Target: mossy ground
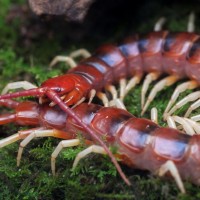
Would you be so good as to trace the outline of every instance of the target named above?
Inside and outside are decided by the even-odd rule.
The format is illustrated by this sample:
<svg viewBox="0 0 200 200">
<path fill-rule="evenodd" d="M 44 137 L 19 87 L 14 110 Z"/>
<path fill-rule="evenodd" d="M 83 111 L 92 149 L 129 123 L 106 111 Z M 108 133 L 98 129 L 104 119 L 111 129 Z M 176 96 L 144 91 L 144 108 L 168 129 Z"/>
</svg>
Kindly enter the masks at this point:
<svg viewBox="0 0 200 200">
<path fill-rule="evenodd" d="M 189 183 L 184 183 L 188 194 L 184 195 L 180 194 L 173 180 L 160 179 L 146 172 L 130 169 L 123 165 L 122 167 L 132 184 L 130 188 L 121 180 L 109 158 L 97 155 L 92 155 L 83 160 L 74 171 L 71 170 L 72 164 L 76 154 L 85 147 L 73 148 L 69 148 L 62 151 L 57 160 L 57 173 L 56 177 L 52 177 L 50 166 L 50 155 L 60 140 L 52 138 L 34 139 L 25 149 L 20 167 L 16 167 L 16 158 L 19 142 L 0 149 L 0 199 L 104 199 L 127 199 L 156 200 L 167 199 L 192 200 L 200 199 L 200 188 Z M 37 37 L 32 36 L 30 40 L 25 42 L 24 35 L 22 35 L 23 26 L 31 25 L 29 19 L 18 15 L 10 20 L 8 16 L 13 5 L 24 5 L 24 1 L 1 0 L 0 7 L 0 90 L 4 87 L 6 83 L 21 80 L 27 80 L 38 85 L 43 81 L 57 74 L 62 74 L 65 70 L 65 65 L 49 69 L 48 64 L 55 55 L 60 54 L 67 54 L 72 51 L 79 48 L 84 47 L 92 51 L 101 43 L 106 41 L 103 37 L 97 41 L 91 37 L 89 40 L 84 39 L 77 43 L 69 41 L 67 46 L 61 45 L 63 37 L 62 33 L 47 37 L 44 33 Z M 143 32 L 151 31 L 154 23 L 160 16 L 165 15 L 168 19 L 167 26 L 169 30 L 176 31 L 184 31 L 187 23 L 187 17 L 190 11 L 195 9 L 195 5 L 182 7 L 178 5 L 174 5 L 163 9 L 162 13 L 156 13 L 150 18 L 146 18 L 142 20 L 134 26 L 134 31 Z M 136 116 L 140 116 L 140 100 L 141 86 L 137 86 L 134 90 L 130 92 L 125 101 L 128 110 Z M 165 98 L 160 93 L 150 107 L 157 106 L 160 116 L 167 103 L 166 96 L 170 96 L 174 88 L 170 87 L 165 89 Z M 1 138 L 5 138 L 23 128 L 7 125 L 0 128 Z M 115 41 L 114 39 L 123 35 L 123 25 L 120 25 L 117 29 L 116 37 L 107 38 L 107 41 Z M 143 12 L 147 17 L 150 12 L 148 6 L 143 6 Z M 149 109 L 145 116 L 149 118 Z M 162 122 L 160 117 L 160 125 L 166 125 Z M 160 4 L 157 5 L 159 10 Z M 138 18 L 142 17 L 141 13 Z M 199 20 L 197 17 L 197 25 Z M 179 114 L 184 111 L 182 109 Z"/>
</svg>

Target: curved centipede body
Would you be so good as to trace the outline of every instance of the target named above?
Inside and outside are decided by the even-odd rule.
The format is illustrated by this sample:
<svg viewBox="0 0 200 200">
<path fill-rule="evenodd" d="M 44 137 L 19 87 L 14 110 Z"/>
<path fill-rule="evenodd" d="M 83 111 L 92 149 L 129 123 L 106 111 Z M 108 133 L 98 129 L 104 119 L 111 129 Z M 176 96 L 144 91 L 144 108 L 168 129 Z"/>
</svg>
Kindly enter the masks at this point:
<svg viewBox="0 0 200 200">
<path fill-rule="evenodd" d="M 70 57 L 66 57 L 58 56 L 51 62 L 50 66 L 54 65 L 59 61 L 66 61 L 73 69 L 69 70 L 66 74 L 51 78 L 42 83 L 40 87 L 38 88 L 31 84 L 21 82 L 7 87 L 3 91 L 0 99 L 11 98 L 22 96 L 40 96 L 40 103 L 46 102 L 46 97 L 53 101 L 50 105 L 60 104 L 61 99 L 57 100 L 59 96 L 67 105 L 75 105 L 82 102 L 87 98 L 91 99 L 88 101 L 91 102 L 96 92 L 98 97 L 103 100 L 105 106 L 109 106 L 108 101 L 105 96 L 100 91 L 104 88 L 112 93 L 113 98 L 117 98 L 116 89 L 113 88 L 112 84 L 119 83 L 120 87 L 120 99 L 123 99 L 127 92 L 137 84 L 140 82 L 144 74 L 148 74 L 144 82 L 142 94 L 142 114 L 147 109 L 148 105 L 152 100 L 157 92 L 165 86 L 170 85 L 185 76 L 194 81 L 186 88 L 195 88 L 199 83 L 198 75 L 199 53 L 199 36 L 193 33 L 189 33 L 194 30 L 194 12 L 189 17 L 188 30 L 189 32 L 176 33 L 172 33 L 165 31 L 160 31 L 165 19 L 161 18 L 156 24 L 153 32 L 143 36 L 135 35 L 128 38 L 118 45 L 111 45 L 113 44 L 104 45 L 97 49 L 92 56 L 85 50 L 81 50 L 70 54 Z M 144 104 L 144 100 L 147 88 L 151 81 L 156 79 L 163 74 L 172 75 L 159 84 L 155 86 L 155 90 L 151 92 L 145 105 Z M 25 91 L 4 95 L 10 89 L 15 89 L 19 87 L 32 88 Z M 80 54 L 87 58 L 78 64 L 71 58 L 74 58 Z M 125 79 L 133 77 L 126 86 Z"/>
<path fill-rule="evenodd" d="M 186 77 L 199 83 L 198 66 L 200 62 L 199 58 L 199 35 L 192 33 L 172 33 L 164 31 L 150 33 L 143 37 L 135 36 L 128 38 L 120 45 L 104 45 L 97 49 L 95 53 L 81 62 L 74 68 L 68 71 L 67 75 L 60 76 L 48 80 L 41 85 L 41 87 L 52 87 L 57 84 L 63 85 L 59 82 L 66 80 L 66 87 L 70 87 L 71 77 L 75 83 L 70 94 L 65 97 L 67 104 L 75 104 L 81 98 L 77 96 L 87 96 L 92 89 L 99 91 L 111 84 L 118 83 L 120 79 L 133 77 L 137 77 L 137 82 L 139 82 L 144 74 L 149 73 L 166 74 L 173 75 L 178 79 Z M 67 82 L 69 78 L 69 84 Z"/>
<path fill-rule="evenodd" d="M 76 114 L 84 123 L 92 128 L 100 137 L 104 139 L 109 147 L 115 147 L 117 150 L 116 156 L 125 164 L 131 167 L 148 170 L 154 173 L 162 173 L 163 167 L 168 161 L 172 162 L 177 170 L 169 171 L 173 174 L 174 173 L 185 180 L 189 180 L 198 185 L 200 184 L 200 159 L 199 155 L 200 151 L 200 136 L 198 135 L 191 136 L 184 134 L 177 130 L 170 128 L 164 128 L 159 126 L 150 120 L 142 118 L 137 118 L 123 109 L 107 107 L 103 107 L 99 105 L 82 103 L 73 109 Z M 61 141 L 52 155 L 52 170 L 55 175 L 55 160 L 62 148 L 70 146 L 76 146 L 80 144 L 79 139 L 76 139 L 77 132 L 82 134 L 86 140 L 93 144 L 89 148 L 93 147 L 93 152 L 105 154 L 106 153 L 104 149 L 98 145 L 98 141 L 94 140 L 74 119 L 73 117 L 68 116 L 58 107 L 50 107 L 46 104 L 41 106 L 35 102 L 26 101 L 20 103 L 10 100 L 6 102 L 1 100 L 1 105 L 15 109 L 15 113 L 1 115 L 0 118 L 1 125 L 14 122 L 20 125 L 27 125 L 37 127 L 37 128 L 19 132 L 19 133 L 4 139 L 0 140 L 0 148 L 21 139 L 25 139 L 21 142 L 17 160 L 19 165 L 23 148 L 35 137 L 41 137 L 52 136 L 66 140 Z M 175 177 L 175 179 L 182 192 L 184 192 L 184 188 Z M 82 157 L 80 152 L 75 161 L 76 165 L 81 157 Z"/>
<path fill-rule="evenodd" d="M 122 44 L 116 45 L 103 45 L 91 56 L 85 59 L 72 69 L 67 72 L 67 74 L 52 78 L 42 83 L 40 88 L 36 88 L 24 91 L 0 96 L 0 99 L 11 98 L 21 96 L 41 96 L 40 102 L 46 102 L 46 89 L 51 90 L 60 96 L 67 105 L 73 105 L 80 101 L 82 101 L 91 96 L 91 91 L 99 91 L 96 95 L 103 99 L 101 91 L 104 88 L 112 92 L 111 85 L 116 83 L 120 83 L 120 98 L 123 99 L 126 93 L 140 81 L 144 74 L 149 74 L 149 79 L 156 79 L 163 74 L 167 74 L 171 75 L 153 93 L 155 93 L 165 86 L 170 85 L 182 78 L 186 77 L 194 81 L 186 88 L 194 88 L 198 86 L 200 81 L 199 76 L 199 46 L 200 42 L 199 35 L 192 33 L 172 33 L 165 31 L 159 31 L 150 33 L 143 37 L 135 36 L 127 38 Z M 125 78 L 135 77 L 126 85 L 123 83 Z M 145 104 L 148 104 L 156 94 L 153 94 L 148 98 L 149 102 Z M 148 105 L 147 106 L 143 105 L 143 113 L 144 113 Z M 47 97 L 54 101 L 53 97 Z M 107 101 L 104 105 L 108 106 Z"/>
<path fill-rule="evenodd" d="M 97 133 L 101 135 L 105 138 L 106 136 L 107 143 L 117 147 L 122 162 L 141 169 L 146 169 L 155 173 L 166 161 L 170 160 L 174 162 L 182 178 L 186 180 L 189 180 L 196 184 L 200 184 L 199 172 L 200 168 L 199 151 L 200 150 L 199 135 L 191 136 L 184 134 L 177 130 L 169 128 L 160 127 L 148 119 L 138 118 L 135 117 L 126 111 L 116 108 L 107 108 L 92 104 L 88 106 L 86 104 L 82 104 L 73 110 L 82 118 L 85 123 L 93 127 Z M 81 128 L 73 124 L 73 119 L 69 118 L 68 121 L 69 128 L 68 130 L 76 128 L 75 132 Z"/>
<path fill-rule="evenodd" d="M 120 83 L 120 98 L 123 99 L 127 92 L 133 87 L 141 81 L 143 76 L 147 74 L 144 85 L 147 88 L 150 81 L 158 79 L 163 74 L 171 75 L 165 79 L 149 96 L 145 105 L 143 105 L 143 114 L 157 91 L 167 85 L 169 86 L 178 80 L 185 77 L 191 79 L 189 86 L 184 86 L 184 89 L 198 87 L 200 81 L 198 76 L 199 70 L 199 35 L 192 33 L 172 33 L 165 31 L 156 31 L 140 37 L 136 35 L 128 38 L 118 45 L 103 45 L 91 56 L 83 60 L 75 67 L 67 72 L 67 74 L 52 78 L 46 81 L 38 88 L 34 88 L 23 91 L 7 94 L 0 95 L 0 100 L 13 98 L 23 96 L 35 96 L 39 97 L 40 103 L 44 104 L 49 98 L 51 102 L 50 107 L 56 104 L 70 116 L 78 123 L 82 131 L 91 134 L 95 142 L 100 142 L 103 147 L 106 148 L 98 137 L 95 136 L 93 128 L 76 112 L 76 109 L 72 110 L 67 106 L 80 104 L 85 98 L 92 99 L 95 91 L 101 100 L 105 99 L 100 91 L 104 88 L 112 93 L 114 97 L 115 93 L 111 84 Z M 183 145 L 181 152 L 177 153 L 177 158 L 173 157 L 170 158 L 166 156 L 166 160 L 171 160 L 177 163 L 182 161 L 183 152 L 187 152 L 187 144 L 191 143 L 191 146 L 195 146 L 196 143 L 190 142 L 196 139 L 187 139 L 189 136 L 178 137 L 178 132 L 171 133 L 180 140 Z M 151 147 L 143 145 L 144 149 L 148 149 L 150 154 L 154 149 L 154 142 L 153 137 L 144 135 L 143 138 L 147 137 L 147 145 L 149 143 Z M 120 143 L 127 153 L 132 151 L 126 143 Z M 156 150 L 155 154 L 159 160 L 164 160 L 163 154 Z M 189 177 L 182 174 L 183 169 L 179 169 L 181 176 L 186 179 Z M 149 170 L 154 172 L 159 165 L 155 164 L 155 168 L 148 168 Z M 157 134 L 156 130 L 163 130 L 155 124 L 155 135 Z M 126 86 L 125 82 L 125 78 L 132 78 Z M 136 163 L 136 166 L 144 168 L 143 164 Z M 191 180 L 195 183 L 199 182 L 192 176 Z M 104 105 L 109 106 L 105 100 Z M 174 146 L 178 144 L 175 139 Z M 173 137 L 168 140 L 173 142 Z M 132 162 L 129 155 L 126 156 Z M 142 147 L 137 150 L 142 150 Z M 149 153 L 146 153 L 144 158 Z M 195 136 L 190 138 L 196 138 Z M 197 147 L 192 147 L 194 149 Z"/>
<path fill-rule="evenodd" d="M 112 45 L 105 45 L 96 50 L 94 55 L 84 60 L 75 68 L 69 71 L 69 73 L 76 74 L 80 74 L 94 86 L 92 88 L 98 89 L 113 82 L 119 82 L 120 78 L 136 76 L 141 77 L 145 73 L 154 72 L 171 74 L 179 76 L 180 78 L 185 77 L 199 81 L 197 70 L 199 62 L 198 58 L 199 50 L 199 36 L 192 33 L 172 33 L 164 31 L 153 32 L 141 38 L 137 37 L 131 37 L 124 41 L 124 43 L 118 46 Z"/>
<path fill-rule="evenodd" d="M 83 94 L 83 90 L 87 98 L 90 98 L 92 90 L 98 91 L 102 91 L 103 88 L 112 93 L 113 99 L 117 98 L 117 92 L 112 88 L 112 84 L 119 83 L 120 87 L 119 98 L 123 101 L 124 96 L 137 84 L 141 81 L 143 76 L 147 74 L 143 84 L 141 100 L 142 100 L 142 115 L 146 110 L 158 91 L 162 90 L 165 86 L 169 86 L 181 79 L 188 78 L 190 81 L 184 83 L 177 87 L 168 104 L 163 116 L 168 121 L 168 125 L 176 129 L 175 123 L 171 124 L 168 119 L 168 116 L 172 115 L 178 108 L 190 101 L 194 101 L 200 97 L 199 92 L 187 96 L 181 101 L 176 104 L 172 107 L 179 94 L 187 89 L 194 89 L 198 87 L 200 82 L 199 75 L 199 67 L 200 61 L 199 59 L 200 39 L 198 34 L 186 32 L 178 33 L 173 33 L 166 31 L 155 31 L 143 36 L 136 35 L 128 38 L 118 45 L 104 45 L 97 49 L 93 55 L 85 59 L 72 69 L 68 71 L 68 76 L 80 76 L 81 87 L 77 88 L 69 94 L 63 96 L 65 103 L 74 104 L 83 97 L 81 95 L 77 100 L 74 94 L 75 93 Z M 145 104 L 145 95 L 150 83 L 163 75 L 164 74 L 168 74 L 169 76 L 159 81 L 151 91 Z M 193 110 L 200 106 L 200 100 L 191 105 L 184 117 L 188 117 Z M 104 102 L 104 106 L 109 106 L 109 102 L 101 92 L 97 92 L 97 96 Z M 44 83 L 42 86 L 47 85 L 56 79 L 53 78 Z M 127 78 L 131 78 L 127 84 L 125 83 Z M 85 82 L 90 84 L 85 88 Z M 84 77 L 85 81 L 81 81 Z M 190 134 L 193 134 L 192 129 Z"/>
</svg>

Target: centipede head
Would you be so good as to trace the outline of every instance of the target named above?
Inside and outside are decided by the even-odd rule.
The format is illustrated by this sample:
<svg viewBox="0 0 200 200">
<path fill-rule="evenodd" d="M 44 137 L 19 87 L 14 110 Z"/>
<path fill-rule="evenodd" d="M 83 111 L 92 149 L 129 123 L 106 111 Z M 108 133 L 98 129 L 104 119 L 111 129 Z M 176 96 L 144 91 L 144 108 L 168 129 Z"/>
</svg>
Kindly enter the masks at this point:
<svg viewBox="0 0 200 200">
<path fill-rule="evenodd" d="M 41 88 L 48 88 L 48 89 L 53 91 L 57 93 L 60 97 L 65 103 L 66 99 L 65 101 L 67 94 L 74 90 L 75 86 L 75 81 L 70 76 L 66 75 L 61 75 L 63 76 L 59 76 L 52 78 L 51 78 L 47 80 L 41 84 Z M 40 97 L 39 101 L 41 104 L 48 101 L 48 98 L 44 95 Z M 52 106 L 55 104 L 51 103 Z"/>
<path fill-rule="evenodd" d="M 21 91 L 16 92 L 2 95 L 0 95 L 0 99 L 10 99 L 19 97 L 30 96 L 34 96 L 39 97 L 40 104 L 41 103 L 43 103 L 49 101 L 49 99 L 46 94 L 47 94 L 47 91 L 51 91 L 57 94 L 62 99 L 64 99 L 66 95 L 70 93 L 74 89 L 75 85 L 75 83 L 73 79 L 66 75 L 61 75 L 63 76 L 59 76 L 52 78 L 51 78 L 42 83 L 40 87 L 27 90 Z"/>
</svg>

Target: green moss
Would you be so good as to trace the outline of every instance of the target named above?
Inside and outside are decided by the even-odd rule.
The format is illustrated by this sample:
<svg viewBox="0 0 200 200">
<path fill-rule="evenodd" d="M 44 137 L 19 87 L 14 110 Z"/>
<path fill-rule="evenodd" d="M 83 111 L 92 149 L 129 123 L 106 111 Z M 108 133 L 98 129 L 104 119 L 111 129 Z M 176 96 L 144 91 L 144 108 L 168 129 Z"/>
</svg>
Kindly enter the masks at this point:
<svg viewBox="0 0 200 200">
<path fill-rule="evenodd" d="M 92 155 L 82 160 L 75 170 L 71 170 L 74 158 L 84 147 L 70 148 L 62 151 L 57 160 L 56 165 L 56 177 L 52 177 L 50 166 L 50 156 L 56 146 L 60 140 L 51 138 L 34 139 L 26 148 L 25 147 L 20 167 L 16 167 L 16 158 L 19 142 L 0 149 L 0 199 L 121 199 L 137 199 L 144 200 L 169 199 L 189 200 L 200 199 L 200 191 L 198 187 L 189 183 L 185 183 L 187 194 L 185 195 L 180 194 L 173 180 L 160 179 L 145 172 L 131 169 L 122 165 L 124 171 L 132 183 L 130 188 L 121 180 L 109 158 L 97 155 Z M 48 65 L 52 58 L 58 54 L 65 54 L 84 46 L 94 50 L 97 45 L 91 41 L 84 41 L 74 44 L 69 43 L 67 47 L 61 48 L 61 41 L 64 36 L 60 33 L 52 38 L 42 36 L 33 41 L 30 46 L 23 47 L 20 33 L 20 29 L 22 22 L 18 17 L 8 24 L 6 17 L 14 1 L 2 0 L 0 2 L 0 38 L 0 90 L 4 87 L 6 83 L 25 79 L 32 82 L 37 85 L 50 77 L 63 73 L 66 69 L 64 65 L 50 69 Z M 163 9 L 161 14 L 157 13 L 151 18 L 145 19 L 145 23 L 141 23 L 136 30 L 140 32 L 146 32 L 152 30 L 153 25 L 157 18 L 163 15 L 169 16 L 167 26 L 172 30 L 185 30 L 187 22 L 187 14 L 192 10 L 190 7 L 183 9 L 179 9 L 179 15 L 174 11 L 175 7 L 171 8 L 168 7 Z M 128 110 L 136 116 L 140 116 L 141 108 L 140 101 L 141 85 L 134 88 L 124 100 Z M 165 88 L 165 99 L 160 92 L 154 101 L 150 106 L 144 117 L 149 118 L 150 108 L 156 106 L 159 112 L 159 123 L 164 126 L 165 122 L 162 121 L 161 114 L 164 110 L 174 88 L 175 87 Z M 2 126 L 0 130 L 2 138 L 11 135 L 22 127 Z M 123 35 L 123 27 L 119 26 L 119 31 L 116 36 Z M 22 4 L 25 2 L 17 0 L 17 4 Z M 177 112 L 182 114 L 185 107 Z M 22 23 L 29 24 L 28 19 Z M 109 41 L 114 39 L 107 38 Z"/>
</svg>

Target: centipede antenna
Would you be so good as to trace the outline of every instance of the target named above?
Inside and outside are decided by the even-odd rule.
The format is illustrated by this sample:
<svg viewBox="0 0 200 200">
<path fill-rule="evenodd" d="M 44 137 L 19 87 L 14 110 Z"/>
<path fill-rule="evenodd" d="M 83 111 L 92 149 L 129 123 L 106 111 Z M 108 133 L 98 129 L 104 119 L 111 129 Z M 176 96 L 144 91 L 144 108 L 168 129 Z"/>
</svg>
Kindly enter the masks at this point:
<svg viewBox="0 0 200 200">
<path fill-rule="evenodd" d="M 187 27 L 187 31 L 190 32 L 194 32 L 195 30 L 195 16 L 194 12 L 191 12 L 189 16 L 188 24 Z"/>
<path fill-rule="evenodd" d="M 154 27 L 154 31 L 161 31 L 165 22 L 166 22 L 166 18 L 165 17 L 161 17 L 156 23 Z"/>
</svg>

